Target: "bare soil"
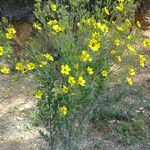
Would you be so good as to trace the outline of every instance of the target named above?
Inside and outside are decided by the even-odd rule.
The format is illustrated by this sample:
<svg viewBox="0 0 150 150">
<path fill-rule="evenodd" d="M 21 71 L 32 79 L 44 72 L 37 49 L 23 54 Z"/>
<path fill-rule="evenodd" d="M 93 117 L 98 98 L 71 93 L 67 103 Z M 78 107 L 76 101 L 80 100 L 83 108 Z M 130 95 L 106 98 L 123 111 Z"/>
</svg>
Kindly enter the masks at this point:
<svg viewBox="0 0 150 150">
<path fill-rule="evenodd" d="M 42 138 L 39 132 L 39 130 L 43 130 L 39 126 L 37 127 L 33 124 L 31 115 L 35 108 L 35 100 L 31 94 L 34 90 L 36 85 L 34 85 L 36 84 L 30 80 L 32 79 L 19 79 L 19 81 L 15 83 L 12 79 L 13 77 L 8 76 L 0 75 L 1 80 L 0 81 L 0 150 L 37 150 L 48 149 L 48 145 L 47 144 Z"/>
</svg>

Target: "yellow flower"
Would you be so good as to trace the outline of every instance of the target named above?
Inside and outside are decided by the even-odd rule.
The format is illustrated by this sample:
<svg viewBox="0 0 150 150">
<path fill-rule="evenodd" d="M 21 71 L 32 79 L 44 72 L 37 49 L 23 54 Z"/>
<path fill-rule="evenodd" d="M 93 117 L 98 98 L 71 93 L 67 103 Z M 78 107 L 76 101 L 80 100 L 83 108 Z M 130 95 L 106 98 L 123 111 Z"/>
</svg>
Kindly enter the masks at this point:
<svg viewBox="0 0 150 150">
<path fill-rule="evenodd" d="M 7 28 L 7 32 L 13 34 L 13 35 L 17 33 L 16 32 L 15 28 L 11 27 L 9 28 Z"/>
<path fill-rule="evenodd" d="M 136 49 L 134 48 L 129 44 L 127 44 L 127 46 L 128 50 L 130 50 L 135 56 L 136 54 Z"/>
<path fill-rule="evenodd" d="M 140 66 L 144 67 L 145 66 L 146 58 L 144 55 L 139 55 L 139 58 Z"/>
<path fill-rule="evenodd" d="M 116 55 L 117 51 L 115 50 L 111 50 L 111 55 Z"/>
<path fill-rule="evenodd" d="M 34 28 L 40 31 L 43 29 L 41 27 L 40 24 L 34 22 L 33 25 Z"/>
<path fill-rule="evenodd" d="M 74 83 L 75 85 L 75 81 L 76 82 L 74 77 L 72 76 L 71 75 L 68 79 L 68 82 L 73 85 Z"/>
<path fill-rule="evenodd" d="M 51 4 L 50 6 L 53 11 L 57 11 L 57 5 L 55 4 Z"/>
<path fill-rule="evenodd" d="M 118 46 L 120 45 L 120 40 L 118 39 L 117 38 L 114 42 L 115 45 Z"/>
<path fill-rule="evenodd" d="M 22 74 L 26 73 L 28 70 L 27 66 L 23 66 L 21 70 Z"/>
<path fill-rule="evenodd" d="M 129 19 L 125 19 L 125 23 L 128 25 L 131 25 L 131 21 Z"/>
<path fill-rule="evenodd" d="M 67 75 L 69 75 L 69 73 L 71 70 L 71 68 L 67 65 L 61 65 L 61 73 Z"/>
<path fill-rule="evenodd" d="M 68 93 L 69 89 L 67 86 L 63 86 L 62 91 L 64 93 Z"/>
<path fill-rule="evenodd" d="M 121 26 L 117 26 L 117 30 L 120 31 L 124 31 L 124 28 Z"/>
<path fill-rule="evenodd" d="M 79 28 L 81 26 L 80 22 L 78 22 L 77 25 Z"/>
<path fill-rule="evenodd" d="M 137 20 L 136 25 L 140 28 L 141 27 L 141 23 L 138 21 Z"/>
<path fill-rule="evenodd" d="M 93 39 L 89 41 L 89 47 L 94 51 L 98 51 L 99 47 L 100 49 L 100 43 L 95 39 Z"/>
<path fill-rule="evenodd" d="M 100 38 L 100 34 L 98 32 L 94 32 L 93 34 L 92 32 L 92 37 L 98 39 L 96 38 Z"/>
<path fill-rule="evenodd" d="M 92 75 L 94 72 L 92 68 L 91 67 L 87 67 L 87 70 L 88 74 Z"/>
<path fill-rule="evenodd" d="M 133 85 L 133 81 L 132 78 L 128 77 L 126 78 L 128 83 L 128 84 L 132 86 Z"/>
<path fill-rule="evenodd" d="M 101 10 L 108 15 L 110 15 L 109 10 L 108 11 L 107 7 L 105 7 Z"/>
<path fill-rule="evenodd" d="M 4 49 L 3 46 L 0 46 L 0 56 L 4 55 L 3 54 Z"/>
<path fill-rule="evenodd" d="M 65 106 L 63 106 L 59 108 L 59 113 L 60 111 L 61 115 L 66 116 L 68 113 L 67 107 Z"/>
<path fill-rule="evenodd" d="M 120 4 L 116 6 L 116 10 L 121 11 L 123 11 L 123 7 L 124 9 L 123 3 L 118 3 Z"/>
<path fill-rule="evenodd" d="M 27 66 L 28 70 L 33 70 L 35 68 L 35 64 L 32 62 L 28 63 Z"/>
<path fill-rule="evenodd" d="M 42 55 L 44 56 L 46 60 L 50 61 L 54 61 L 53 55 L 52 57 L 51 55 L 47 53 Z"/>
<path fill-rule="evenodd" d="M 52 26 L 58 24 L 58 22 L 55 18 L 55 20 L 51 20 L 47 22 L 47 25 Z"/>
<path fill-rule="evenodd" d="M 95 25 L 97 25 L 97 29 L 98 27 L 102 32 L 106 32 L 106 34 L 109 30 L 108 26 L 106 24 L 102 24 L 99 22 Z"/>
<path fill-rule="evenodd" d="M 56 24 L 57 25 L 53 25 L 52 27 L 54 31 L 58 33 L 59 32 L 63 31 L 63 28 L 60 26 Z"/>
<path fill-rule="evenodd" d="M 83 19 L 83 22 L 89 24 L 87 25 L 94 26 L 96 24 L 96 20 L 93 18 L 89 18 L 86 20 Z"/>
<path fill-rule="evenodd" d="M 144 47 L 146 47 L 150 46 L 150 39 L 144 39 L 143 43 Z"/>
<path fill-rule="evenodd" d="M 108 75 L 108 74 L 107 70 L 103 70 L 101 73 L 103 77 L 107 77 Z"/>
<path fill-rule="evenodd" d="M 16 30 L 12 27 L 5 29 L 7 30 L 6 37 L 7 39 L 11 39 L 14 38 L 15 34 L 16 34 Z"/>
<path fill-rule="evenodd" d="M 92 61 L 92 57 L 90 56 L 91 55 L 86 52 L 88 51 L 82 51 L 82 53 L 80 57 L 82 61 L 87 62 L 85 61 L 90 61 L 91 62 Z"/>
<path fill-rule="evenodd" d="M 5 74 L 8 74 L 10 71 L 10 69 L 6 67 L 3 67 L 0 71 Z"/>
<path fill-rule="evenodd" d="M 129 28 L 133 25 L 132 24 L 130 20 L 129 19 L 125 19 L 125 26 Z"/>
<path fill-rule="evenodd" d="M 42 61 L 39 66 L 42 68 L 46 66 L 47 64 L 47 62 L 46 61 Z"/>
<path fill-rule="evenodd" d="M 16 70 L 22 70 L 23 67 L 22 63 L 17 63 L 15 67 Z"/>
<path fill-rule="evenodd" d="M 130 69 L 129 67 L 128 72 L 131 76 L 135 76 L 136 72 L 135 74 L 135 69 L 131 68 Z"/>
<path fill-rule="evenodd" d="M 8 33 L 6 33 L 6 38 L 8 39 L 12 39 L 14 36 L 12 34 Z"/>
<path fill-rule="evenodd" d="M 116 22 L 114 21 L 110 22 L 113 24 L 111 25 L 116 25 Z"/>
<path fill-rule="evenodd" d="M 122 60 L 121 56 L 117 56 L 116 58 L 118 62 L 121 62 Z"/>
<path fill-rule="evenodd" d="M 86 81 L 85 80 L 82 76 L 79 76 L 78 81 L 78 82 L 81 86 L 85 86 Z"/>
<path fill-rule="evenodd" d="M 74 64 L 73 66 L 76 70 L 77 68 L 78 70 L 79 66 L 78 64 Z"/>
<path fill-rule="evenodd" d="M 37 99 L 41 99 L 44 94 L 43 91 L 39 90 L 38 89 L 35 93 L 35 98 Z"/>
<path fill-rule="evenodd" d="M 126 0 L 118 0 L 118 2 L 122 3 Z"/>
<path fill-rule="evenodd" d="M 130 40 L 133 39 L 133 35 L 128 35 L 127 38 L 128 39 Z"/>
</svg>

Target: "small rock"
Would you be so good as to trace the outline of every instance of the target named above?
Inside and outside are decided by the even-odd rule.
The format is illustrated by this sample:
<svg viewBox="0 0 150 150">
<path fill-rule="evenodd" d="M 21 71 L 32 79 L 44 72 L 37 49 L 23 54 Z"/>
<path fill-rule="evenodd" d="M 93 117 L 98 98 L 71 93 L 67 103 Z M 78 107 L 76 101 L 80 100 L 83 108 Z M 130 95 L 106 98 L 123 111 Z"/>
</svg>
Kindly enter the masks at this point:
<svg viewBox="0 0 150 150">
<path fill-rule="evenodd" d="M 22 121 L 24 119 L 21 117 L 17 117 L 15 118 L 19 121 Z"/>
<path fill-rule="evenodd" d="M 147 30 L 143 32 L 143 34 L 145 37 L 150 39 L 150 30 Z"/>
<path fill-rule="evenodd" d="M 145 108 L 141 107 L 138 109 L 142 111 L 142 110 Z"/>
</svg>

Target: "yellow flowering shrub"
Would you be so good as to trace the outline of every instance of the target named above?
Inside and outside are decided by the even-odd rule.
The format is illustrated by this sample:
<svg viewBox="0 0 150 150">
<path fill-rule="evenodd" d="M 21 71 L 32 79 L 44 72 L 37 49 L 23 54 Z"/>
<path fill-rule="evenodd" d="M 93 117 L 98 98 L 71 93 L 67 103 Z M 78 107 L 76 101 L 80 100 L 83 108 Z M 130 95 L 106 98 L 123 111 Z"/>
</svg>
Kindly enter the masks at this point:
<svg viewBox="0 0 150 150">
<path fill-rule="evenodd" d="M 9 68 L 5 67 L 3 67 L 0 71 L 2 72 L 0 73 L 8 74 L 10 70 Z"/>
<path fill-rule="evenodd" d="M 3 74 L 9 74 L 11 71 L 10 65 L 8 64 L 14 64 L 14 58 L 12 56 L 13 52 L 12 43 L 11 45 L 11 40 L 15 39 L 16 37 L 16 31 L 12 25 L 9 25 L 9 24 L 6 18 L 2 18 L 1 22 L 0 23 L 0 73 Z"/>
<path fill-rule="evenodd" d="M 5 30 L 7 30 L 6 34 L 6 38 L 9 39 L 13 39 L 15 37 L 16 31 L 13 27 L 8 28 Z"/>
<path fill-rule="evenodd" d="M 140 41 L 143 45 L 143 47 L 149 47 L 149 39 L 142 39 L 142 34 L 136 26 L 134 26 L 134 32 L 131 31 L 133 22 L 134 5 L 133 0 L 117 0 L 113 7 L 109 7 L 109 2 L 96 1 L 92 6 L 92 10 L 87 8 L 90 0 L 83 0 L 79 1 L 73 0 L 69 0 L 67 4 L 56 0 L 55 3 L 51 0 L 44 6 L 41 4 L 41 0 L 36 0 L 35 9 L 35 14 L 38 21 L 33 23 L 33 39 L 26 44 L 27 49 L 31 49 L 26 54 L 26 58 L 15 63 L 15 69 L 23 74 L 33 73 L 39 82 L 39 86 L 34 95 L 37 100 L 38 114 L 39 119 L 46 127 L 50 133 L 50 141 L 51 149 L 59 149 L 59 146 L 64 148 L 64 150 L 70 150 L 76 148 L 77 145 L 74 145 L 70 136 L 75 133 L 82 126 L 81 124 L 86 120 L 87 116 L 91 116 L 95 105 L 104 94 L 109 93 L 109 89 L 116 85 L 115 83 L 120 84 L 123 86 L 134 86 L 134 77 L 138 71 L 137 67 L 144 67 L 148 58 L 143 51 L 138 50 L 138 45 Z M 15 37 L 16 32 L 11 28 L 6 30 L 6 38 L 11 39 Z M 0 58 L 5 52 L 5 48 L 0 44 Z M 0 68 L 2 73 L 9 73 L 9 69 L 4 67 L 5 68 Z M 80 134 L 73 138 L 81 139 Z"/>
</svg>

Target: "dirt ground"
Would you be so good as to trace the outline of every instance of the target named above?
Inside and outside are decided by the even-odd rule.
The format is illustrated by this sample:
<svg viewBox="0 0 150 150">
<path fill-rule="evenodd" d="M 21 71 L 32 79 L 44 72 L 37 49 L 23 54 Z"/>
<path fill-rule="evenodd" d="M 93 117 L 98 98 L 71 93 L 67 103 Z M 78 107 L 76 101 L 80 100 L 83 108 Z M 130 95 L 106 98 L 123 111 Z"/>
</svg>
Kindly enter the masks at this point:
<svg viewBox="0 0 150 150">
<path fill-rule="evenodd" d="M 42 139 L 39 133 L 40 127 L 37 127 L 33 125 L 32 124 L 30 111 L 31 113 L 35 108 L 35 101 L 31 93 L 35 87 L 35 84 L 30 80 L 32 79 L 19 79 L 19 82 L 14 82 L 11 77 L 6 76 L 1 74 L 0 79 L 0 150 L 37 150 L 48 149 L 47 143 Z"/>
</svg>

